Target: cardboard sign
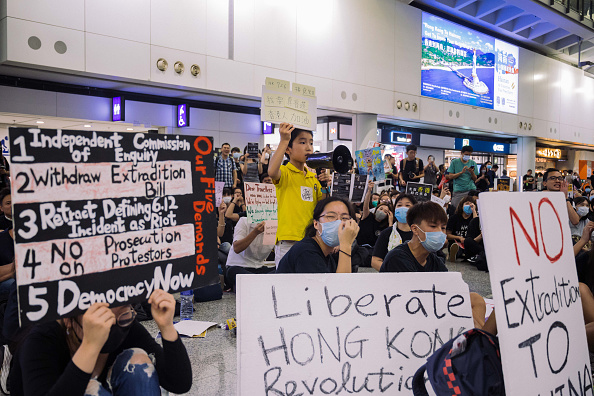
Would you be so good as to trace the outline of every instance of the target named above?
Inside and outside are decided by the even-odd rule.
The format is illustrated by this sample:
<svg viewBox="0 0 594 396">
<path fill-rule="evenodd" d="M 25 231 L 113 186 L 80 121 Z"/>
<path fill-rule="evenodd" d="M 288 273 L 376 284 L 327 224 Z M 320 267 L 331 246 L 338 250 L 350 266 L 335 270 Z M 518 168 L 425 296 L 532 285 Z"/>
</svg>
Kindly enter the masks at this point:
<svg viewBox="0 0 594 396">
<path fill-rule="evenodd" d="M 368 175 L 375 181 L 380 181 L 385 180 L 385 175 L 382 157 L 381 148 L 376 147 L 369 149 L 359 150 L 355 152 L 355 157 L 359 173 L 363 175 Z"/>
<path fill-rule="evenodd" d="M 277 200 L 276 193 L 276 188 L 274 184 L 252 183 L 244 183 L 245 191 L 245 197 L 247 212 L 248 223 L 258 223 L 265 221 L 264 244 L 271 245 L 275 245 L 276 232 L 278 225 Z"/>
<path fill-rule="evenodd" d="M 481 194 L 479 208 L 484 242 L 489 269 L 495 307 L 506 391 L 508 395 L 543 395 L 558 394 L 559 389 L 565 389 L 564 394 L 592 394 L 591 369 L 585 333 L 584 321 L 565 199 L 561 192 L 541 193 L 532 192 L 511 194 L 493 192 Z"/>
<path fill-rule="evenodd" d="M 143 133 L 129 133 L 10 128 L 12 163 L 12 197 L 14 208 L 16 274 L 21 324 L 41 322 L 79 314 L 96 302 L 107 302 L 115 306 L 145 301 L 157 287 L 172 293 L 220 282 L 217 269 L 215 187 L 212 151 L 212 138 L 175 135 L 150 135 Z"/>
<path fill-rule="evenodd" d="M 215 181 L 215 188 L 216 202 L 216 206 L 217 208 L 221 206 L 222 203 L 223 191 L 225 183 L 226 182 L 221 182 Z"/>
<path fill-rule="evenodd" d="M 496 178 L 495 181 L 495 190 L 500 191 L 513 191 L 513 184 L 509 178 L 504 179 L 500 178 Z"/>
<path fill-rule="evenodd" d="M 354 203 L 362 202 L 365 196 L 367 189 L 368 175 L 352 174 L 340 174 L 335 172 L 333 176 L 330 194 L 332 197 L 337 196 L 349 200 Z"/>
<path fill-rule="evenodd" d="M 290 89 L 291 85 L 289 81 L 266 78 L 265 85 L 262 86 L 261 117 L 261 121 L 271 122 L 277 124 L 284 122 L 291 123 L 297 127 L 312 131 L 316 129 L 317 121 L 317 99 L 315 95 L 315 88 L 301 84 L 293 83 L 292 90 Z"/>
<path fill-rule="evenodd" d="M 432 196 L 433 186 L 430 184 L 407 182 L 406 187 L 406 193 L 415 197 L 419 202 L 428 201 L 432 200 Z"/>
<path fill-rule="evenodd" d="M 398 395 L 412 395 L 411 387 L 413 375 L 432 353 L 444 343 L 473 326 L 468 287 L 462 280 L 460 273 L 387 273 L 380 275 L 367 273 L 349 274 L 317 274 L 241 275 L 237 276 L 238 360 L 238 395 L 356 394 L 361 395 L 383 394 Z"/>
</svg>

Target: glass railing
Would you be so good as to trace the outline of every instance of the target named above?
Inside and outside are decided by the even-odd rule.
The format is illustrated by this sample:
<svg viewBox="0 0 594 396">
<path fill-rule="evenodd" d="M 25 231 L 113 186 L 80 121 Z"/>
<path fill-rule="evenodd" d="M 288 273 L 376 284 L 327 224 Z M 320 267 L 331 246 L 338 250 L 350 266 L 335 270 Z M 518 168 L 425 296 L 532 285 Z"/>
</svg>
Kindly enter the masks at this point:
<svg viewBox="0 0 594 396">
<path fill-rule="evenodd" d="M 555 0 L 555 3 L 563 5 L 567 14 L 571 11 L 574 11 L 584 18 L 594 20 L 594 0 Z"/>
</svg>

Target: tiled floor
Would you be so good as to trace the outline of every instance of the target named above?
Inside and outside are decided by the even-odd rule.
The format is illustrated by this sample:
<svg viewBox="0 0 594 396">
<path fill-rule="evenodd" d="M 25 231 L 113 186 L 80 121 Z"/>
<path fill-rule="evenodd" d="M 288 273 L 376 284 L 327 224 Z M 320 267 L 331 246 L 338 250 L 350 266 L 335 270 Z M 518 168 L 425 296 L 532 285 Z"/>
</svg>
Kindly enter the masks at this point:
<svg viewBox="0 0 594 396">
<path fill-rule="evenodd" d="M 236 395 L 237 364 L 236 351 L 236 337 L 228 331 L 213 327 L 207 334 L 206 338 L 185 339 L 184 341 L 192 362 L 193 376 L 193 385 L 189 395 L 209 396 L 213 395 Z M 222 323 L 227 319 L 235 317 L 236 308 L 235 301 L 235 294 L 226 293 L 222 300 L 206 303 L 196 303 L 194 319 Z M 448 263 L 447 264 L 450 271 L 458 271 L 462 273 L 463 278 L 469 285 L 470 289 L 486 297 L 491 297 L 491 289 L 488 274 L 477 270 L 471 265 L 463 263 Z M 155 337 L 158 331 L 153 322 L 143 322 Z M 359 272 L 375 272 L 375 270 L 368 268 L 361 268 Z"/>
</svg>

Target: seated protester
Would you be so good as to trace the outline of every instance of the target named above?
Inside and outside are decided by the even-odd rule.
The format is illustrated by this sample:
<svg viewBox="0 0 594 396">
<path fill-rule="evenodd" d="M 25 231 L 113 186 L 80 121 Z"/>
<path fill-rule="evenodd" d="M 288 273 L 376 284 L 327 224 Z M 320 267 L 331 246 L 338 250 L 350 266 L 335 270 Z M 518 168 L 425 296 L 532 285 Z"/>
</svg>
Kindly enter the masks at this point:
<svg viewBox="0 0 594 396">
<path fill-rule="evenodd" d="M 446 231 L 447 233 L 447 238 L 450 242 L 450 250 L 449 261 L 455 262 L 456 258 L 464 255 L 464 240 L 465 240 L 470 222 L 473 218 L 478 217 L 476 209 L 476 199 L 471 196 L 466 196 L 459 203 L 454 214 L 450 218 L 447 223 Z"/>
<path fill-rule="evenodd" d="M 577 213 L 572 204 L 571 199 L 568 198 L 568 183 L 562 175 L 560 171 L 554 168 L 548 168 L 544 174 L 543 179 L 543 189 L 546 189 L 548 191 L 560 191 L 564 193 L 566 200 L 566 205 L 569 219 L 571 224 L 576 225 L 580 222 L 580 217 Z"/>
<path fill-rule="evenodd" d="M 396 247 L 387 254 L 379 272 L 447 272 L 448 270 L 443 261 L 434 253 L 443 248 L 446 242 L 446 233 L 447 216 L 440 204 L 429 201 L 416 204 L 407 211 L 407 222 L 411 228 L 413 235 L 411 240 Z M 482 328 L 485 323 L 486 306 L 483 298 L 476 293 L 471 292 L 470 297 L 475 327 Z"/>
<path fill-rule="evenodd" d="M 0 232 L 0 302 L 7 301 L 11 289 L 15 283 L 15 265 L 14 261 L 15 257 L 14 242 L 14 232 L 12 228 Z"/>
<path fill-rule="evenodd" d="M 379 203 L 379 199 L 380 197 L 379 193 L 372 193 L 371 196 L 371 198 L 368 205 L 368 209 L 372 210 L 376 210 L 375 209 Z M 368 191 L 369 193 L 369 190 Z"/>
<path fill-rule="evenodd" d="M 392 192 L 390 194 L 390 200 L 392 203 L 392 204 L 394 208 L 396 204 L 396 200 L 399 195 L 400 195 L 400 191 L 396 190 L 392 190 Z"/>
<path fill-rule="evenodd" d="M 471 264 L 476 265 L 479 260 L 485 260 L 486 262 L 486 257 L 484 255 L 485 250 L 483 242 L 480 221 L 480 217 L 476 217 L 471 220 L 469 224 L 468 229 L 464 243 L 464 249 L 468 258 L 468 260 Z"/>
<path fill-rule="evenodd" d="M 12 213 L 11 192 L 10 187 L 7 187 L 0 190 L 0 207 L 1 211 L 0 216 L 0 231 L 2 231 L 13 227 Z"/>
<path fill-rule="evenodd" d="M 385 190 L 379 193 L 378 202 L 376 206 L 375 207 L 370 209 L 370 213 L 375 213 L 376 208 L 380 205 L 383 204 L 391 204 L 390 193 Z"/>
<path fill-rule="evenodd" d="M 413 236 L 411 229 L 407 222 L 407 213 L 410 208 L 418 202 L 413 196 L 402 193 L 397 197 L 394 211 L 396 221 L 392 227 L 387 228 L 380 233 L 373 250 L 371 261 L 371 266 L 378 271 L 379 271 L 385 257 L 387 253 L 404 242 L 411 240 Z"/>
<path fill-rule="evenodd" d="M 163 348 L 156 342 L 142 324 L 135 320 L 136 314 L 129 304 L 109 309 L 108 303 L 95 303 L 82 315 L 41 324 L 34 327 L 17 350 L 11 372 L 11 395 L 161 395 L 160 387 L 177 394 L 188 392 L 192 384 L 192 368 L 187 352 L 173 324 L 175 301 L 172 295 L 160 290 L 155 290 L 148 299 L 153 317 L 162 335 Z"/>
<path fill-rule="evenodd" d="M 223 193 L 222 202 L 226 205 L 226 209 L 223 215 L 223 220 L 225 225 L 223 234 L 220 238 L 222 243 L 227 243 L 232 244 L 233 238 L 234 226 L 236 222 L 226 216 L 227 209 L 229 209 L 230 204 L 233 197 L 233 188 L 224 188 Z M 220 231 L 219 229 L 216 231 Z"/>
<path fill-rule="evenodd" d="M 577 243 L 582 236 L 584 227 L 590 222 L 588 216 L 590 212 L 590 203 L 587 197 L 575 197 L 574 200 L 575 210 L 579 217 L 579 222 L 575 226 L 570 220 L 570 229 L 573 243 Z"/>
<path fill-rule="evenodd" d="M 228 205 L 227 211 L 224 216 L 234 222 L 234 226 L 242 215 L 245 215 L 246 209 L 245 201 L 244 200 L 242 190 L 239 188 L 235 188 L 233 191 L 233 197 L 231 201 Z"/>
<path fill-rule="evenodd" d="M 266 184 L 273 184 L 273 182 L 272 177 L 271 177 L 266 173 L 262 173 L 260 176 L 260 182 Z"/>
<path fill-rule="evenodd" d="M 246 217 L 241 217 L 235 227 L 234 238 L 232 249 L 230 250 L 226 265 L 227 269 L 226 278 L 229 286 L 234 290 L 236 286 L 236 278 L 237 274 L 262 274 L 274 272 L 275 268 L 274 261 L 272 266 L 266 266 L 264 262 L 271 254 L 275 245 L 264 245 L 263 242 L 265 225 L 264 221 L 258 224 L 249 224 Z"/>
<path fill-rule="evenodd" d="M 330 197 L 317 203 L 313 213 L 313 219 L 306 229 L 304 238 L 295 244 L 282 258 L 275 273 L 351 273 L 351 265 L 352 245 L 356 238 L 359 228 L 354 219 L 354 211 L 350 202 L 338 197 Z M 332 251 L 338 247 L 339 257 L 337 264 L 332 257 Z"/>
<path fill-rule="evenodd" d="M 369 182 L 368 191 L 364 201 L 364 208 L 359 225 L 360 231 L 357 237 L 357 241 L 358 245 L 367 249 L 369 254 L 364 266 L 368 267 L 371 266 L 371 256 L 378 237 L 382 231 L 393 226 L 393 215 L 392 206 L 388 195 L 385 195 L 385 201 L 381 202 L 373 213 L 366 209 L 368 200 L 370 199 L 370 192 L 373 186 L 374 182 Z"/>
</svg>

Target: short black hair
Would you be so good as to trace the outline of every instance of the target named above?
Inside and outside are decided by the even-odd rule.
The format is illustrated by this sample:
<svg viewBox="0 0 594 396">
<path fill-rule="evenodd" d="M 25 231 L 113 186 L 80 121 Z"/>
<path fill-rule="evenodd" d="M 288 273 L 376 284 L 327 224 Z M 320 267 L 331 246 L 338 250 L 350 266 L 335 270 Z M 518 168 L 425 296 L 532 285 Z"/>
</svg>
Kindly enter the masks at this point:
<svg viewBox="0 0 594 396">
<path fill-rule="evenodd" d="M 233 147 L 231 150 L 232 153 L 237 152 L 241 152 L 240 148 L 238 147 Z"/>
<path fill-rule="evenodd" d="M 6 187 L 0 190 L 0 204 L 1 204 L 5 197 L 11 195 L 11 191 L 10 187 Z"/>
<path fill-rule="evenodd" d="M 288 148 L 292 148 L 293 143 L 296 138 L 302 133 L 309 133 L 313 138 L 313 132 L 309 130 L 299 128 L 295 128 L 292 132 L 291 134 L 291 138 L 288 145 Z M 286 157 L 290 159 L 290 158 L 289 154 L 285 153 Z"/>
<path fill-rule="evenodd" d="M 262 183 L 263 179 L 267 178 L 265 177 L 270 177 L 268 173 L 264 172 L 266 173 L 262 173 L 259 178 L 261 183 Z"/>
<path fill-rule="evenodd" d="M 233 195 L 234 191 L 235 190 L 231 187 L 224 187 L 222 193 L 223 196 L 228 196 Z"/>
<path fill-rule="evenodd" d="M 492 169 L 497 169 L 500 167 L 496 164 L 494 164 L 493 166 L 492 164 Z"/>
<path fill-rule="evenodd" d="M 230 147 L 230 144 L 228 143 L 223 143 L 221 146 L 221 148 L 226 145 Z"/>
<path fill-rule="evenodd" d="M 583 197 L 583 196 L 581 197 L 575 197 L 573 201 L 575 206 L 576 206 L 585 202 L 588 202 L 589 204 L 589 199 L 587 197 Z"/>
<path fill-rule="evenodd" d="M 528 169 L 527 172 L 532 172 L 532 169 Z"/>
<path fill-rule="evenodd" d="M 561 173 L 558 169 L 554 168 L 548 168 L 545 172 L 543 177 L 543 181 L 547 181 L 549 174 L 553 172 L 557 172 Z"/>
<path fill-rule="evenodd" d="M 474 204 L 476 208 L 476 198 L 473 196 L 467 195 L 461 200 L 456 208 L 455 213 L 455 214 L 460 215 L 462 215 L 464 203 L 470 202 Z"/>
<path fill-rule="evenodd" d="M 345 204 L 351 217 L 351 218 L 355 219 L 356 215 L 354 208 L 350 201 L 340 197 L 330 197 L 318 202 L 315 207 L 313 213 L 312 219 L 306 228 L 305 233 L 305 237 L 314 237 L 318 231 L 314 228 L 313 220 L 319 221 L 322 214 L 324 210 L 327 205 L 333 202 L 341 202 Z"/>
<path fill-rule="evenodd" d="M 468 152 L 472 153 L 473 151 L 473 147 L 469 145 L 467 145 L 462 147 L 461 152 Z"/>
<path fill-rule="evenodd" d="M 415 144 L 411 144 L 406 146 L 406 152 L 410 151 L 412 150 L 416 152 L 417 150 L 417 146 Z"/>
<path fill-rule="evenodd" d="M 446 225 L 448 220 L 447 215 L 444 209 L 438 204 L 434 202 L 430 201 L 425 201 L 417 204 L 410 208 L 407 213 L 407 222 L 410 227 L 414 224 L 420 224 L 424 220 L 428 222 L 434 222 L 439 223 Z"/>
<path fill-rule="evenodd" d="M 405 199 L 409 199 L 410 201 L 413 205 L 417 204 L 417 201 L 415 197 L 411 195 L 403 193 L 402 193 L 400 194 L 399 194 L 394 203 L 394 207 L 397 205 L 400 200 Z"/>
</svg>

